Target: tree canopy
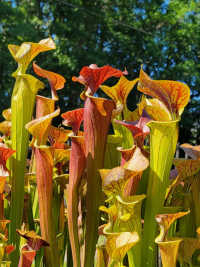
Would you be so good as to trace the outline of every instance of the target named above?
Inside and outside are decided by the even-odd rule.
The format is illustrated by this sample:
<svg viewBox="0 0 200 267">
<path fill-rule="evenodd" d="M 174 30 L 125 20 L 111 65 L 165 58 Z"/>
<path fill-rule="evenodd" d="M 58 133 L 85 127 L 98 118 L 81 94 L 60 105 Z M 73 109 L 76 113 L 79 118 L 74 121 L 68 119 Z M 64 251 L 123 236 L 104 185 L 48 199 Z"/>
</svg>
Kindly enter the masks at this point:
<svg viewBox="0 0 200 267">
<path fill-rule="evenodd" d="M 0 35 L 0 100 L 1 110 L 9 107 L 11 94 L 14 81 L 11 75 L 17 66 L 7 48 L 8 44 L 19 44 L 25 41 L 37 42 L 45 37 L 52 36 L 58 48 L 53 52 L 48 52 L 37 57 L 37 62 L 41 67 L 62 74 L 67 80 L 65 89 L 59 92 L 60 96 L 60 105 L 63 112 L 77 107 L 80 103 L 80 86 L 71 81 L 71 77 L 78 74 L 79 70 L 84 66 L 94 63 L 100 66 L 108 64 L 120 69 L 128 68 L 128 79 L 132 79 L 138 76 L 141 64 L 147 73 L 154 79 L 178 80 L 187 83 L 191 90 L 191 100 L 182 117 L 180 135 L 180 143 L 187 142 L 200 143 L 200 24 L 200 2 L 196 0 L 118 0 L 96 0 L 92 1 L 82 0 L 10 0 L 2 0 L 0 4 Z M 139 95 L 134 88 L 128 99 L 129 107 L 133 109 Z M 48 89 L 43 93 L 48 95 Z"/>
</svg>

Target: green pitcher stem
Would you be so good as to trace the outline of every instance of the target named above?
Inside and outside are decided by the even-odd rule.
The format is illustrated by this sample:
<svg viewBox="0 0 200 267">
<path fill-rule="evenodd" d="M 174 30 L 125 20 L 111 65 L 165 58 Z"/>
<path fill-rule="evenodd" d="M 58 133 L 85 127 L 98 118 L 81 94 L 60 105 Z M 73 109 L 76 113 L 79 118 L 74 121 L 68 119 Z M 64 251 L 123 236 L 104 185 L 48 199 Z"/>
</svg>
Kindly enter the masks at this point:
<svg viewBox="0 0 200 267">
<path fill-rule="evenodd" d="M 117 147 L 121 147 L 122 139 L 122 137 L 118 135 L 108 135 L 108 139 L 107 140 L 105 156 L 104 161 L 104 168 L 106 169 L 110 169 L 115 167 L 119 165 L 120 165 L 121 155 L 121 154 L 117 149 Z"/>
<path fill-rule="evenodd" d="M 199 194 L 200 186 L 200 178 L 198 177 L 196 178 L 194 178 L 194 180 L 191 186 L 192 196 L 194 208 L 194 213 L 196 228 L 200 227 L 200 214 L 199 210 L 200 200 L 200 192 Z"/>
<path fill-rule="evenodd" d="M 178 135 L 178 121 L 162 122 L 155 121 L 151 121 L 148 125 L 150 128 L 150 163 L 149 178 L 145 210 L 144 225 L 143 239 L 142 250 L 142 262 L 141 266 L 156 267 L 156 249 L 154 241 L 156 236 L 157 229 L 157 225 L 155 217 L 160 211 L 164 203 L 166 190 L 169 183 L 169 176 L 172 163 L 176 147 Z"/>
<path fill-rule="evenodd" d="M 128 258 L 129 266 L 134 267 L 140 266 L 141 260 L 141 240 L 134 246 L 134 247 L 129 250 L 128 254 Z M 136 230 L 140 238 L 141 239 L 141 226 L 140 229 Z"/>
<path fill-rule="evenodd" d="M 132 231 L 136 231 L 137 232 L 140 239 L 138 243 L 133 247 L 129 250 L 128 254 L 128 258 L 129 266 L 135 267 L 140 266 L 141 260 L 141 244 L 142 236 L 141 231 L 142 233 L 141 216 L 141 203 L 140 203 L 135 206 L 135 212 L 134 210 L 135 217 L 134 215 L 132 226 L 133 224 L 133 229 L 129 229 Z"/>
<path fill-rule="evenodd" d="M 16 229 L 21 227 L 22 217 L 23 213 L 24 199 L 24 179 L 26 164 L 27 150 L 28 152 L 29 135 L 28 131 L 25 129 L 25 125 L 31 120 L 33 112 L 35 101 L 35 96 L 39 88 L 42 88 L 42 84 L 38 81 L 38 85 L 36 82 L 35 83 L 36 79 L 30 75 L 23 75 L 16 78 L 16 82 L 14 88 L 11 102 L 12 116 L 12 129 L 11 133 L 12 149 L 16 151 L 11 161 L 11 182 L 12 186 L 11 203 L 11 212 L 10 217 L 11 221 L 9 233 L 9 240 L 16 246 L 16 250 L 11 255 L 13 259 L 16 258 L 18 252 L 19 239 L 16 233 Z M 14 260 L 15 264 L 12 261 L 13 266 L 17 266 L 19 260 Z M 32 86 L 30 85 L 34 82 Z"/>
<path fill-rule="evenodd" d="M 195 215 L 194 205 L 193 204 L 192 193 L 190 192 L 183 194 L 183 206 L 184 210 L 190 210 L 190 213 L 186 216 L 183 217 L 179 219 L 179 236 L 186 237 L 195 237 L 196 235 Z"/>
</svg>

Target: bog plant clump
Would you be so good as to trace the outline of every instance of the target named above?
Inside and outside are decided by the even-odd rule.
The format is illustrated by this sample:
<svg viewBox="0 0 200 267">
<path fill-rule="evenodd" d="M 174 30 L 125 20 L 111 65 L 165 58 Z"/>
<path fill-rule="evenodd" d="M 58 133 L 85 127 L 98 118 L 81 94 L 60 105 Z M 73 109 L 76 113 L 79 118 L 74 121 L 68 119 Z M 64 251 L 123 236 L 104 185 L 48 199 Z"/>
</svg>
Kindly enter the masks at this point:
<svg viewBox="0 0 200 267">
<path fill-rule="evenodd" d="M 161 258 L 163 267 L 188 266 L 200 266 L 200 147 L 184 143 L 180 146 L 188 156 L 188 159 L 173 158 L 177 147 L 179 124 L 182 113 L 190 98 L 190 88 L 182 82 L 166 80 L 153 80 L 141 69 L 138 78 L 131 81 L 127 79 L 128 70 L 122 71 L 107 65 L 100 67 L 94 64 L 82 68 L 77 76 L 72 77 L 72 81 L 80 83 L 82 107 L 77 109 L 60 114 L 57 90 L 64 88 L 65 78 L 58 74 L 42 68 L 33 61 L 34 76 L 26 73 L 28 66 L 38 54 L 56 48 L 52 39 L 48 38 L 37 43 L 25 42 L 20 45 L 8 45 L 9 51 L 19 66 L 12 75 L 15 81 L 11 102 L 11 108 L 1 111 L 4 118 L 0 125 L 0 266 L 26 267 L 30 266 L 65 267 L 156 267 Z M 131 90 L 137 90 L 142 94 L 136 110 L 130 111 L 127 106 L 127 98 Z M 51 99 L 38 94 L 45 86 L 40 77 L 47 79 L 51 92 Z M 63 118 L 62 126 L 56 127 L 52 125 L 52 120 L 59 116 Z M 119 80 L 113 87 L 104 84 L 111 77 L 115 77 Z M 98 90 L 104 91 L 108 98 L 99 98 Z"/>
</svg>

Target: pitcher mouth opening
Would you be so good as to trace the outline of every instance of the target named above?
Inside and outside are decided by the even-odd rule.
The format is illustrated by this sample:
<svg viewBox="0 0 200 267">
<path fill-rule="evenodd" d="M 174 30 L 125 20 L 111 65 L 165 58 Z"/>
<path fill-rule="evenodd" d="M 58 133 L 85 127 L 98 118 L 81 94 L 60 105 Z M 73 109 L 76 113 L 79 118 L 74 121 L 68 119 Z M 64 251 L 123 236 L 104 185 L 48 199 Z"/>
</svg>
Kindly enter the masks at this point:
<svg viewBox="0 0 200 267">
<path fill-rule="evenodd" d="M 150 121 L 145 125 L 150 126 L 153 124 L 156 124 L 154 125 L 158 124 L 162 124 L 164 126 L 165 125 L 176 124 L 180 122 L 180 119 L 175 119 L 177 120 L 163 121 L 158 121 L 152 120 Z"/>
</svg>

